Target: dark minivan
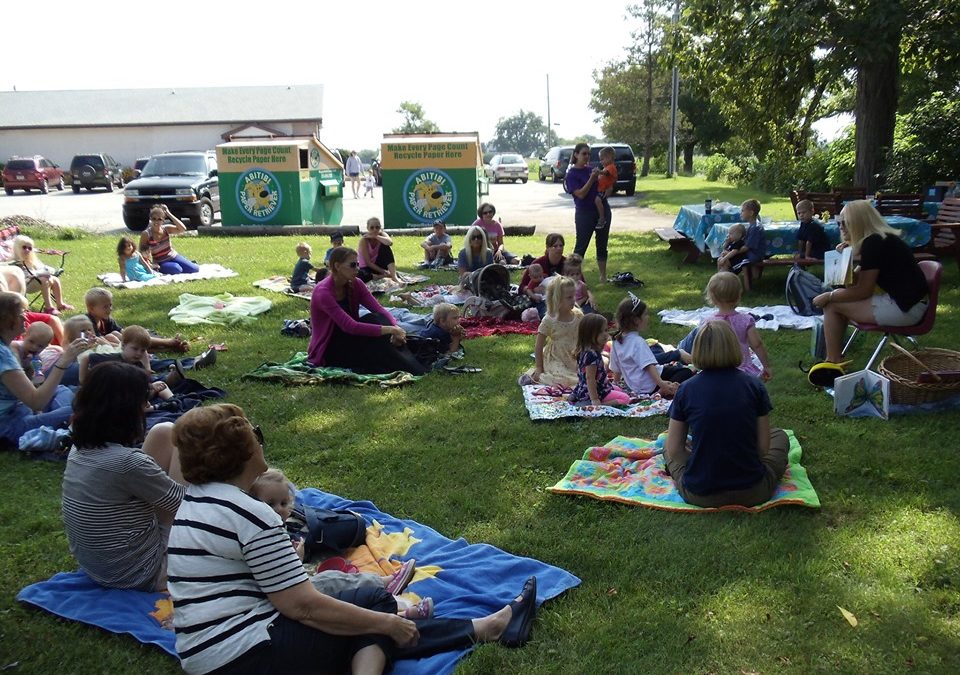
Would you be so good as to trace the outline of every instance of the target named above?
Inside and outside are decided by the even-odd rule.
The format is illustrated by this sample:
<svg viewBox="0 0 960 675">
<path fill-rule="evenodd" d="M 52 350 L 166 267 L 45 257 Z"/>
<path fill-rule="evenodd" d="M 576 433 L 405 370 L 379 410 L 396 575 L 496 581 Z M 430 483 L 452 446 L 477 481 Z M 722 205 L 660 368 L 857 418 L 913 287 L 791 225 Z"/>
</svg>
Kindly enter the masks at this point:
<svg viewBox="0 0 960 675">
<path fill-rule="evenodd" d="M 113 191 L 115 187 L 122 188 L 124 184 L 122 166 L 111 156 L 104 153 L 75 155 L 71 161 L 70 170 L 73 193 L 79 193 L 82 187 L 89 191 L 96 187 L 103 187 L 109 192 Z"/>
<path fill-rule="evenodd" d="M 613 148 L 615 152 L 614 161 L 617 167 L 618 177 L 614 192 L 622 191 L 628 196 L 635 195 L 636 171 L 636 160 L 632 148 L 627 144 L 598 142 L 591 145 L 590 166 L 600 166 L 599 153 L 602 148 L 607 147 Z M 552 147 L 541 160 L 539 170 L 539 180 L 544 181 L 549 177 L 555 182 L 561 182 L 564 178 L 572 157 L 574 145 Z"/>
</svg>

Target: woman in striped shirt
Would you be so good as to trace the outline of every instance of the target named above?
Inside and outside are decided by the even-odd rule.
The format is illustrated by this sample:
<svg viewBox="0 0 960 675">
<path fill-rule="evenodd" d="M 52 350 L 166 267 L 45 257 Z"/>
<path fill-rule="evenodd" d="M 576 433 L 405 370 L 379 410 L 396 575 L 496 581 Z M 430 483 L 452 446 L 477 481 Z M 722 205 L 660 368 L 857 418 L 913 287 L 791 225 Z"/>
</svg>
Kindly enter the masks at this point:
<svg viewBox="0 0 960 675">
<path fill-rule="evenodd" d="M 174 602 L 176 642 L 182 666 L 189 673 L 308 673 L 320 668 L 328 672 L 381 673 L 393 658 L 415 658 L 491 640 L 513 647 L 525 644 L 536 609 L 536 577 L 530 577 L 518 599 L 496 612 L 479 619 L 433 619 L 412 621 L 397 615 L 395 599 L 382 588 L 358 588 L 327 597 L 312 586 L 274 509 L 247 494 L 258 476 L 267 469 L 259 427 L 252 426 L 238 406 L 224 404 L 192 409 L 175 423 L 174 436 L 184 476 L 190 484 L 173 525 L 169 543 L 169 590 Z"/>
<path fill-rule="evenodd" d="M 141 252 L 149 252 L 151 265 L 158 266 L 161 274 L 175 274 L 194 273 L 199 271 L 199 266 L 178 253 L 172 246 L 170 236 L 185 232 L 186 228 L 182 221 L 170 212 L 167 206 L 162 204 L 153 207 L 149 214 L 149 226 L 141 234 L 140 248 Z M 171 221 L 170 225 L 165 224 L 167 218 Z"/>
<path fill-rule="evenodd" d="M 82 568 L 96 582 L 103 586 L 144 590 L 162 590 L 166 584 L 166 548 L 169 529 L 184 493 L 177 457 L 171 442 L 173 424 L 156 424 L 144 440 L 145 412 L 150 385 L 147 373 L 142 369 L 117 361 L 103 363 L 92 369 L 74 399 L 73 436 L 74 445 L 69 454 L 62 484 L 62 512 L 70 548 Z M 134 447 L 143 440 L 142 450 Z"/>
</svg>

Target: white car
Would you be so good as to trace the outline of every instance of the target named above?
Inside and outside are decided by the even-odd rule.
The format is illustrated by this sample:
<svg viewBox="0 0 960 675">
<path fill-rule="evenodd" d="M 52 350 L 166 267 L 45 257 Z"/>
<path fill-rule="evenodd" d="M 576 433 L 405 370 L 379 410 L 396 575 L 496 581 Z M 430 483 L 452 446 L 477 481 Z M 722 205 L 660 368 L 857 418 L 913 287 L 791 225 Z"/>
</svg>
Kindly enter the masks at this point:
<svg viewBox="0 0 960 675">
<path fill-rule="evenodd" d="M 495 154 L 486 168 L 487 175 L 491 182 L 498 183 L 502 180 L 508 180 L 512 182 L 518 179 L 523 183 L 527 183 L 529 172 L 527 164 L 525 160 L 520 154 L 514 153 Z"/>
</svg>

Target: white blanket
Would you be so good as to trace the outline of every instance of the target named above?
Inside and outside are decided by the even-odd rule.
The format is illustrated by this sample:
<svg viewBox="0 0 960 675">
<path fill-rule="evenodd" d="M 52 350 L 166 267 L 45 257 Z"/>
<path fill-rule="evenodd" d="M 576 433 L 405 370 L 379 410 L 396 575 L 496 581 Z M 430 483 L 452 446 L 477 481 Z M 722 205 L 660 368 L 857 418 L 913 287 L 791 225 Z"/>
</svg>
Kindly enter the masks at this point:
<svg viewBox="0 0 960 675">
<path fill-rule="evenodd" d="M 155 286 L 216 278 L 225 278 L 239 276 L 235 271 L 217 264 L 200 264 L 198 272 L 172 275 L 158 274 L 155 278 L 145 282 L 135 281 L 123 281 L 118 272 L 111 272 L 98 275 L 98 279 L 108 287 L 133 289 L 148 286 Z"/>
<path fill-rule="evenodd" d="M 737 311 L 751 314 L 760 317 L 772 315 L 772 319 L 757 319 L 755 324 L 758 329 L 777 330 L 781 328 L 789 328 L 801 330 L 811 329 L 815 322 L 815 317 L 802 316 L 795 314 L 789 306 L 778 305 L 774 306 L 737 307 Z M 699 325 L 702 319 L 717 312 L 716 307 L 705 307 L 695 310 L 662 310 L 658 313 L 663 323 L 675 324 L 693 327 Z"/>
</svg>

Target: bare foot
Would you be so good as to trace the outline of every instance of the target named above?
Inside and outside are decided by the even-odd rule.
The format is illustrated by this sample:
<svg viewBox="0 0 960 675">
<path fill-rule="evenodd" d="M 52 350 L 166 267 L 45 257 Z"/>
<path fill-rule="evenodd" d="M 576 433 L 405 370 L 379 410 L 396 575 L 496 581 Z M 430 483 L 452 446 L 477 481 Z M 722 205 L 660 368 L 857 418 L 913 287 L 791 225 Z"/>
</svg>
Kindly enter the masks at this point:
<svg viewBox="0 0 960 675">
<path fill-rule="evenodd" d="M 512 610 L 508 604 L 500 610 L 483 618 L 473 620 L 474 631 L 478 641 L 485 642 L 489 642 L 498 640 L 508 625 L 512 615 Z"/>
</svg>

